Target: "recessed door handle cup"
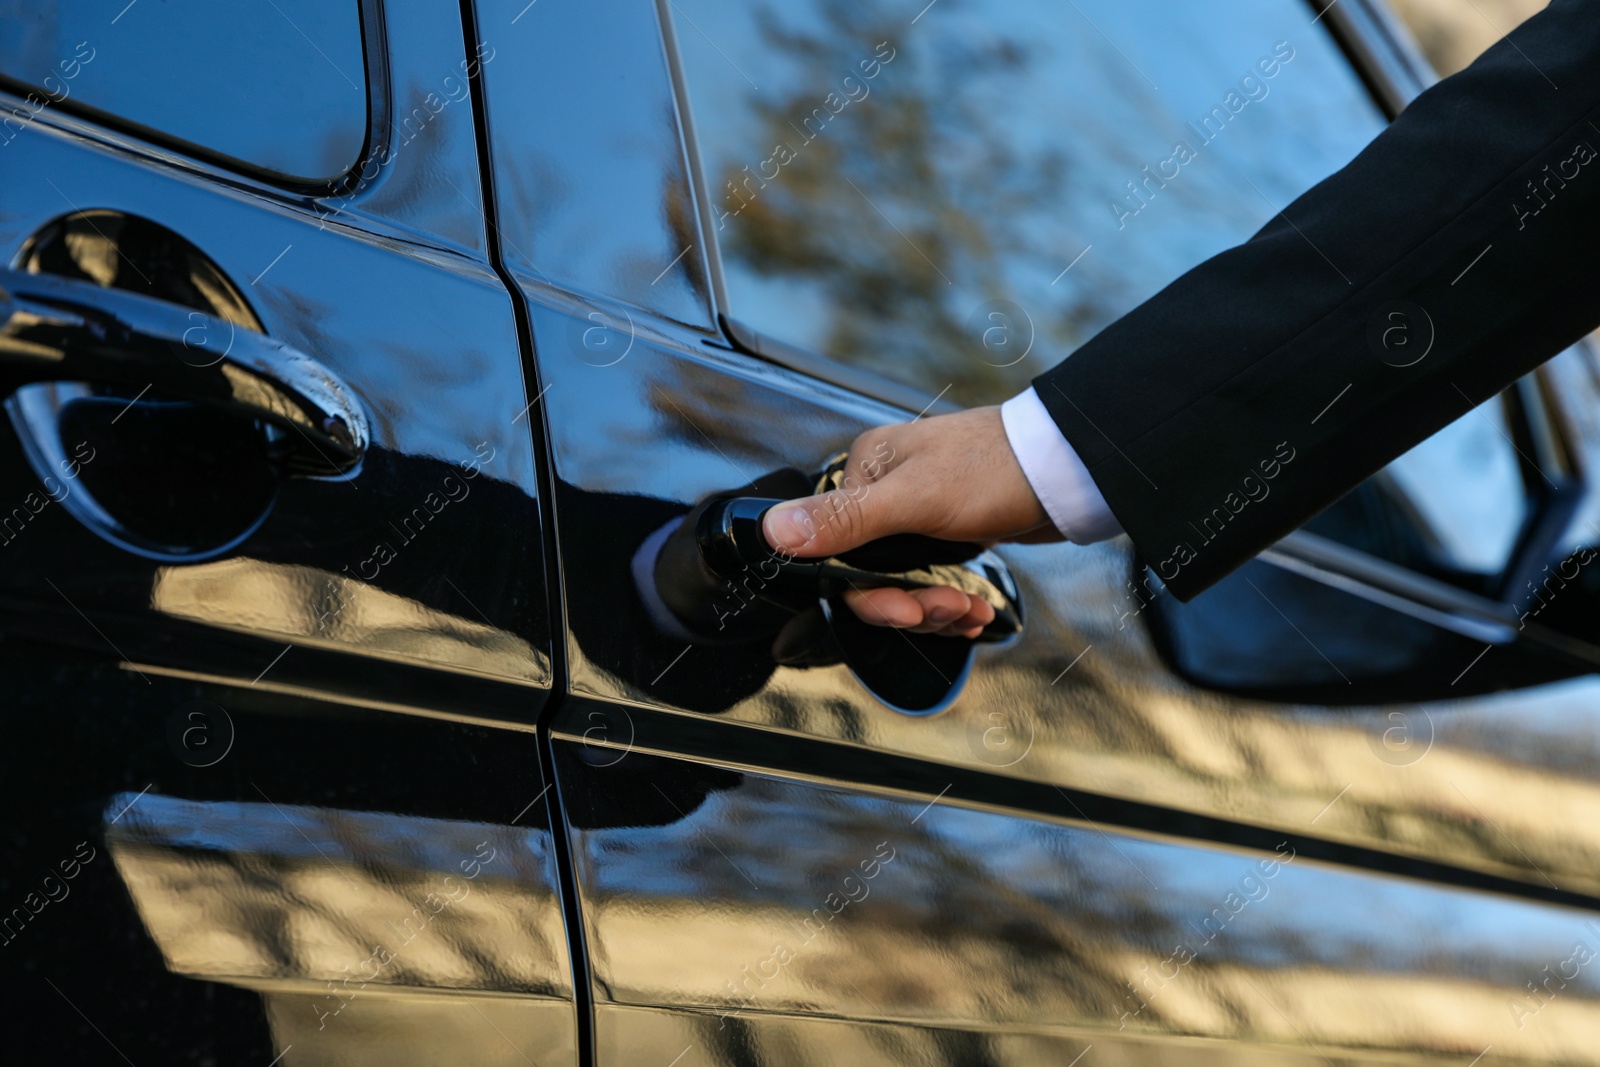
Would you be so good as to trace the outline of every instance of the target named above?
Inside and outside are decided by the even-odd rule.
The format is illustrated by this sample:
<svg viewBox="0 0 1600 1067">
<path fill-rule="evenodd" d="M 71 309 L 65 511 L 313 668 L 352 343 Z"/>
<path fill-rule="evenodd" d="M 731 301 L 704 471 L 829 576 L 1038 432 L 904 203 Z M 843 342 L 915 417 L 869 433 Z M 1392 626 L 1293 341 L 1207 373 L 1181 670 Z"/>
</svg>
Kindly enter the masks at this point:
<svg viewBox="0 0 1600 1067">
<path fill-rule="evenodd" d="M 745 491 L 783 495 L 716 495 L 703 500 L 683 518 L 657 530 L 644 540 L 634 558 L 634 576 L 647 610 L 659 628 L 681 640 L 724 645 L 774 642 L 773 655 L 793 666 L 820 666 L 842 662 L 878 700 L 895 711 L 916 716 L 936 714 L 953 704 L 969 675 L 980 643 L 996 647 L 1021 635 L 1024 619 L 1018 590 L 1003 560 L 980 545 L 907 535 L 883 538 L 836 557 L 801 558 L 773 550 L 761 530 L 764 513 L 783 500 L 839 488 L 844 457 L 835 457 L 816 479 L 789 469 L 765 475 Z M 857 618 L 839 599 L 848 590 L 893 587 L 912 590 L 950 585 L 992 605 L 996 616 L 974 640 L 871 626 Z"/>
<path fill-rule="evenodd" d="M 230 551 L 254 533 L 271 511 L 281 479 L 347 480 L 358 476 L 370 442 L 370 422 L 353 389 L 314 359 L 254 330 L 161 300 L 59 276 L 0 269 L 0 392 L 26 457 L 48 493 L 87 528 L 117 546 L 153 559 L 193 563 Z"/>
</svg>

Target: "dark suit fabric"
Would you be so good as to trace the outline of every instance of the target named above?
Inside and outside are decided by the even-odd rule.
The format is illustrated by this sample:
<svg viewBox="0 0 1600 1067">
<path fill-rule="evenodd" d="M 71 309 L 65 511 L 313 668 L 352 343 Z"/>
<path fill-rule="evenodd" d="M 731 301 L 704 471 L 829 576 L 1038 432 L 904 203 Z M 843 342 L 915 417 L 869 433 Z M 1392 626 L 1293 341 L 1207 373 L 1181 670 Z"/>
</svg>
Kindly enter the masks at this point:
<svg viewBox="0 0 1600 1067">
<path fill-rule="evenodd" d="M 1311 517 L 1384 465 L 1600 324 L 1600 2 L 1556 0 L 1465 70 L 1426 91 L 1351 163 L 1291 203 L 1250 240 L 1193 269 L 1035 380 L 1036 390 L 1140 551 L 1179 599 L 1187 600 Z"/>
</svg>

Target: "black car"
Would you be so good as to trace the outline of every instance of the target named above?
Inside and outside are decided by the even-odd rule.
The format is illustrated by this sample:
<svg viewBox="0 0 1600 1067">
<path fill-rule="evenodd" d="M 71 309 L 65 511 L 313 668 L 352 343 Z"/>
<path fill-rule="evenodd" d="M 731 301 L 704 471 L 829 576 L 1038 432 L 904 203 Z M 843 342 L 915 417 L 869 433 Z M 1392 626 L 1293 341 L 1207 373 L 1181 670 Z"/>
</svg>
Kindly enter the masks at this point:
<svg viewBox="0 0 1600 1067">
<path fill-rule="evenodd" d="M 847 574 L 893 580 L 958 568 L 1006 610 L 978 643 L 864 627 L 832 599 L 846 570 L 765 569 L 739 531 L 763 500 L 807 494 L 863 427 L 1001 399 L 1193 264 L 1245 238 L 1367 142 L 1430 78 L 1377 0 L 802 0 L 271 0 L 0 1 L 0 598 L 5 866 L 0 881 L 8 1059 L 60 1063 L 696 1065 L 1600 1063 L 1600 642 L 1588 468 L 1600 445 L 1600 363 L 1578 347 L 1474 410 L 1191 604 L 1177 603 L 1123 538 L 1088 548 L 884 544 Z M 1423 308 L 1397 308 L 1373 340 L 1384 359 L 1425 359 L 1435 329 Z"/>
</svg>

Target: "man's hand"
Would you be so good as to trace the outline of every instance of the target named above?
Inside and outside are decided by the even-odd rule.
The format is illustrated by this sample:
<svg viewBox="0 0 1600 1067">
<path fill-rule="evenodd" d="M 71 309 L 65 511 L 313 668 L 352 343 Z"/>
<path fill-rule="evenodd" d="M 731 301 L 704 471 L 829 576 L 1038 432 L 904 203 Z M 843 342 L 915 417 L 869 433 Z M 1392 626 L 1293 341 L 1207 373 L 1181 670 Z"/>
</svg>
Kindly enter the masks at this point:
<svg viewBox="0 0 1600 1067">
<path fill-rule="evenodd" d="M 857 437 L 851 448 L 842 489 L 772 507 L 763 520 L 766 539 L 775 547 L 800 557 L 832 556 L 890 534 L 907 533 L 988 544 L 1003 540 L 1062 540 L 1033 491 L 1011 449 L 998 407 L 991 406 L 872 429 Z M 845 600 L 861 619 L 870 624 L 972 638 L 995 617 L 991 605 L 949 587 L 913 591 L 890 588 L 846 592 Z"/>
</svg>

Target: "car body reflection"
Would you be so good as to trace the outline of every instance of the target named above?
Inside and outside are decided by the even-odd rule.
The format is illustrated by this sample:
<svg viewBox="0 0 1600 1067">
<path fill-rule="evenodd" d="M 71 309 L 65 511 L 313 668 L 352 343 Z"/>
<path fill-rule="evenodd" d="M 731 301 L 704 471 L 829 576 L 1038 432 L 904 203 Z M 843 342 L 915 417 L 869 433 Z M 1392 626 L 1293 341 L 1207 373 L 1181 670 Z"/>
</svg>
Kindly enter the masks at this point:
<svg viewBox="0 0 1600 1067">
<path fill-rule="evenodd" d="M 685 1063 L 768 1062 L 959 1063 L 961 1049 L 987 1063 L 1067 1062 L 1088 1044 L 1126 1062 L 1243 1062 L 1193 1044 L 1194 1038 L 1224 1042 L 1235 1057 L 1246 1043 L 1269 1063 L 1336 1062 L 1463 1062 L 1487 1048 L 1508 1059 L 1600 1063 L 1600 927 L 1591 914 L 1339 868 L 1299 855 L 1288 840 L 1268 851 L 1210 847 L 937 802 L 867 796 L 817 783 L 747 773 L 733 788 L 718 780 L 705 801 L 668 826 L 597 826 L 574 831 L 577 869 L 598 994 L 599 1041 L 613 1051 L 688 1048 Z M 612 768 L 598 769 L 567 752 L 572 783 L 616 790 L 621 775 L 680 783 L 722 772 L 633 753 Z M 660 802 L 640 787 L 639 811 Z"/>
</svg>

